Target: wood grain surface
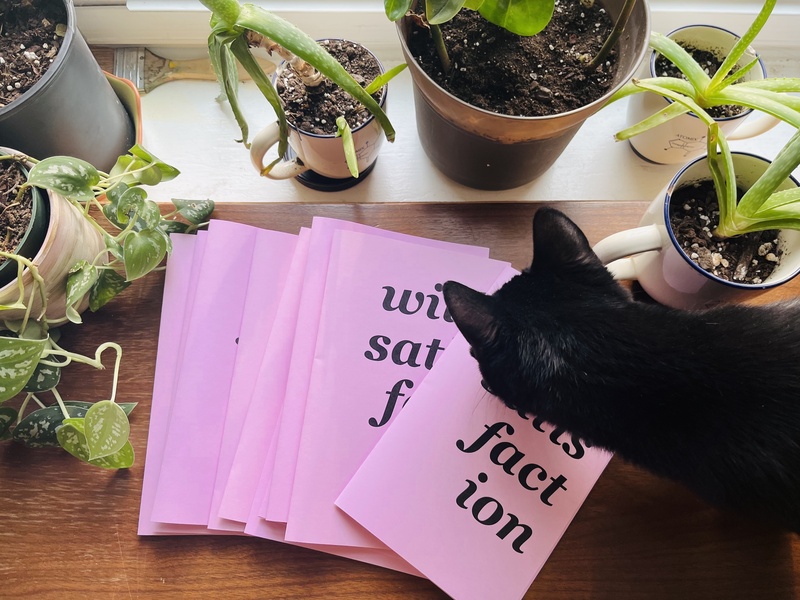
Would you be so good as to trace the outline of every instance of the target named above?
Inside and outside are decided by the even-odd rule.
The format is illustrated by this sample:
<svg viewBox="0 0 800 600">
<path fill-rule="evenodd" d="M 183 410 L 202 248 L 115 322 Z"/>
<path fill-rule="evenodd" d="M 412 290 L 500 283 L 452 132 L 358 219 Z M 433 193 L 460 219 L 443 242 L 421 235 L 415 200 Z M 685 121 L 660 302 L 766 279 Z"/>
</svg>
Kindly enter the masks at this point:
<svg viewBox="0 0 800 600">
<path fill-rule="evenodd" d="M 118 401 L 140 403 L 130 419 L 137 462 L 129 471 L 107 472 L 81 463 L 59 450 L 32 450 L 7 442 L 0 445 L 0 598 L 211 598 L 430 599 L 446 597 L 429 581 L 317 552 L 254 538 L 213 536 L 141 538 L 136 534 L 159 322 L 163 273 L 155 273 L 137 282 L 98 314 L 86 314 L 86 324 L 64 331 L 63 346 L 88 354 L 102 341 L 113 340 L 124 346 Z M 680 487 L 613 459 L 525 598 L 556 599 L 795 599 L 800 598 L 800 544 L 798 537 L 761 527 L 709 507 Z M 530 219 L 540 203 L 488 204 L 386 204 L 352 205 L 223 204 L 218 207 L 215 217 L 291 232 L 310 225 L 313 215 L 329 216 L 437 239 L 490 246 L 494 258 L 509 260 L 519 269 L 528 265 L 531 253 Z M 617 230 L 636 225 L 645 203 L 561 202 L 559 206 L 583 228 L 592 243 Z M 99 399 L 109 394 L 110 374 L 78 366 L 67 371 L 62 391 L 66 399 Z M 800 287 L 796 281 L 766 298 L 798 295 Z"/>
</svg>

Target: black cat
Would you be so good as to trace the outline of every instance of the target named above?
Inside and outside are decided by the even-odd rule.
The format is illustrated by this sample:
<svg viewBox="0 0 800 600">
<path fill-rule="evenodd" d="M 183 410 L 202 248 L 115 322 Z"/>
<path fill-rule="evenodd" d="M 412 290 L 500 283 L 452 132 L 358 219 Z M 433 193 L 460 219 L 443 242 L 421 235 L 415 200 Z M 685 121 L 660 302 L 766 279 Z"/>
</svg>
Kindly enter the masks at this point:
<svg viewBox="0 0 800 600">
<path fill-rule="evenodd" d="M 488 390 L 513 409 L 539 417 L 656 474 L 680 481 L 705 499 L 800 533 L 800 303 L 792 302 L 762 307 L 731 305 L 700 311 L 683 311 L 633 300 L 628 291 L 616 282 L 597 258 L 581 230 L 561 212 L 543 207 L 533 219 L 534 258 L 530 267 L 489 297 L 455 282 L 445 283 L 444 295 L 450 314 L 472 348 Z"/>
</svg>

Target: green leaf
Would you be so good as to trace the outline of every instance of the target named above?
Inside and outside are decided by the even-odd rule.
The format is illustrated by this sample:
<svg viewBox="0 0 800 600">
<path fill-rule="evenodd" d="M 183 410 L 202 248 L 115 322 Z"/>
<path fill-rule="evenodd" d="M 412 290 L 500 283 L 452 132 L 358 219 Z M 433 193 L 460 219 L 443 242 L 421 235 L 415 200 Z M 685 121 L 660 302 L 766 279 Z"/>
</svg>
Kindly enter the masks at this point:
<svg viewBox="0 0 800 600">
<path fill-rule="evenodd" d="M 347 166 L 353 178 L 359 178 L 358 164 L 358 160 L 354 144 L 352 132 L 344 116 L 340 116 L 336 118 L 337 132 L 336 136 L 342 138 L 343 147 Z"/>
<path fill-rule="evenodd" d="M 410 10 L 413 0 L 384 0 L 384 6 L 386 15 L 390 21 L 394 22 L 401 18 Z"/>
<path fill-rule="evenodd" d="M 127 281 L 131 281 L 143 276 L 159 265 L 166 254 L 168 246 L 167 238 L 162 231 L 145 230 L 138 232 L 132 232 L 125 238 L 124 251 L 124 261 Z"/>
<path fill-rule="evenodd" d="M 115 259 L 122 260 L 124 251 L 122 245 L 118 240 L 107 233 L 104 233 L 103 236 L 106 248 L 112 255 Z"/>
<path fill-rule="evenodd" d="M 67 306 L 66 315 L 71 322 L 76 323 L 82 323 L 81 319 L 76 309 L 77 306 L 99 278 L 98 269 L 83 259 L 75 265 L 69 272 L 66 288 L 67 296 L 66 300 Z"/>
<path fill-rule="evenodd" d="M 180 174 L 179 170 L 162 161 L 143 147 L 137 144 L 131 148 L 130 153 L 151 165 L 159 172 L 159 174 L 155 183 L 172 180 Z M 141 178 L 142 183 L 148 183 Z"/>
<path fill-rule="evenodd" d="M 65 418 L 61 409 L 57 404 L 35 411 L 24 417 L 14 429 L 12 437 L 16 441 L 30 447 L 57 447 L 59 443 L 56 435 L 57 430 Z M 67 414 L 72 418 L 81 418 L 86 414 L 87 409 L 77 406 L 66 406 Z"/>
<path fill-rule="evenodd" d="M 65 419 L 63 425 L 57 429 L 57 438 L 62 448 L 77 458 L 92 465 L 109 469 L 128 468 L 134 464 L 134 452 L 130 442 L 126 442 L 120 451 L 112 455 L 96 459 L 89 459 L 89 449 L 86 441 L 85 430 L 85 424 L 83 419 Z"/>
<path fill-rule="evenodd" d="M 189 229 L 191 225 L 175 220 L 164 220 L 160 225 L 161 230 L 168 235 L 172 233 L 186 233 Z"/>
<path fill-rule="evenodd" d="M 138 187 L 130 187 L 120 197 L 116 207 L 116 222 L 123 224 L 127 224 L 134 215 L 143 208 L 147 195 L 146 191 Z"/>
<path fill-rule="evenodd" d="M 99 277 L 89 292 L 89 307 L 92 312 L 95 312 L 132 284 L 127 281 L 118 273 L 112 269 L 101 269 Z"/>
<path fill-rule="evenodd" d="M 145 200 L 141 208 L 138 216 L 143 224 L 142 229 L 154 229 L 158 227 L 162 218 L 158 204 L 150 200 Z"/>
<path fill-rule="evenodd" d="M 432 25 L 438 25 L 446 22 L 452 19 L 464 6 L 465 0 L 426 0 L 425 5 L 425 16 L 427 21 Z"/>
<path fill-rule="evenodd" d="M 554 0 L 485 0 L 477 11 L 487 20 L 520 36 L 532 36 L 543 30 L 551 20 L 554 9 Z"/>
<path fill-rule="evenodd" d="M 23 391 L 31 393 L 36 393 L 49 390 L 57 386 L 60 380 L 61 372 L 61 367 L 47 365 L 39 363 L 30 378 L 24 386 Z"/>
<path fill-rule="evenodd" d="M 228 26 L 232 26 L 237 21 L 240 10 L 240 6 L 238 0 L 201 0 L 202 4 L 207 8 L 212 11 L 215 17 Z"/>
<path fill-rule="evenodd" d="M 16 420 L 18 416 L 17 410 L 11 407 L 0 406 L 0 441 L 10 439 L 12 436 L 11 427 Z"/>
<path fill-rule="evenodd" d="M 89 459 L 92 460 L 105 457 L 117 453 L 129 439 L 130 427 L 127 416 L 123 410 L 111 400 L 104 400 L 96 403 L 88 410 L 84 418 L 84 432 L 89 450 Z"/>
<path fill-rule="evenodd" d="M 193 200 L 171 199 L 179 213 L 182 216 L 194 225 L 199 225 L 208 221 L 215 208 L 215 203 L 211 200 Z"/>
<path fill-rule="evenodd" d="M 39 359 L 47 344 L 47 340 L 29 340 L 4 337 L 0 337 L 0 403 L 4 402 L 19 393 L 28 381 L 36 368 Z"/>
<path fill-rule="evenodd" d="M 365 89 L 367 93 L 371 95 L 375 93 L 401 72 L 407 68 L 407 63 L 402 63 L 376 77 Z"/>
<path fill-rule="evenodd" d="M 28 180 L 32 185 L 51 190 L 73 200 L 84 202 L 93 200 L 95 196 L 93 189 L 100 181 L 101 177 L 96 168 L 86 161 L 77 158 L 61 156 L 56 156 L 44 159 L 35 165 L 29 173 Z"/>
<path fill-rule="evenodd" d="M 81 407 L 87 410 L 92 407 L 95 403 L 94 402 L 78 401 L 64 401 L 65 406 L 74 406 Z M 123 409 L 126 415 L 130 415 L 133 410 L 139 403 L 133 402 L 127 403 L 117 403 L 118 406 Z"/>
</svg>

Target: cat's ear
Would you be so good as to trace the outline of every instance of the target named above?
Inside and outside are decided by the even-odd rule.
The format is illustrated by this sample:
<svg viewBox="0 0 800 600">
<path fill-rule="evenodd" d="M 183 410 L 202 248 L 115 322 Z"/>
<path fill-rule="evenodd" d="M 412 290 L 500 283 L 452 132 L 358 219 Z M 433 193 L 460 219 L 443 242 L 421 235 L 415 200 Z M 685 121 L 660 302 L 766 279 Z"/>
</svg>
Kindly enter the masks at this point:
<svg viewBox="0 0 800 600">
<path fill-rule="evenodd" d="M 579 227 L 563 213 L 555 209 L 543 207 L 536 212 L 533 219 L 533 233 L 534 263 L 540 266 L 561 266 L 595 264 L 603 266 L 593 251 L 586 237 Z"/>
<path fill-rule="evenodd" d="M 492 312 L 493 298 L 454 281 L 447 281 L 443 287 L 443 296 L 449 312 L 458 328 L 472 347 L 479 348 L 494 340 L 497 332 L 496 322 Z"/>
</svg>

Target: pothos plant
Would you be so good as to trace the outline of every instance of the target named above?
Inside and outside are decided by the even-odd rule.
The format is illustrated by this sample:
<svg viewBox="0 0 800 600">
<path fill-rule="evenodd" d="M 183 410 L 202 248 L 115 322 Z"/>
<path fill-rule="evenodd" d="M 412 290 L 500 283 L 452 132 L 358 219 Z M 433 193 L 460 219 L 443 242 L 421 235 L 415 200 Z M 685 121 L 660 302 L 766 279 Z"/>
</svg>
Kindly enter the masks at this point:
<svg viewBox="0 0 800 600">
<path fill-rule="evenodd" d="M 400 65 L 382 75 L 364 88 L 346 71 L 342 65 L 313 39 L 289 22 L 259 6 L 251 4 L 241 4 L 236 0 L 201 0 L 202 4 L 212 12 L 210 23 L 212 30 L 208 40 L 209 55 L 216 75 L 242 133 L 242 143 L 248 144 L 249 128 L 238 101 L 238 81 L 236 61 L 240 63 L 273 109 L 277 117 L 280 134 L 277 159 L 264 168 L 265 173 L 269 172 L 288 151 L 288 128 L 286 116 L 279 94 L 265 72 L 253 56 L 251 48 L 261 47 L 271 54 L 276 52 L 296 72 L 306 86 L 312 87 L 320 83 L 326 78 L 336 84 L 361 103 L 379 122 L 388 141 L 394 141 L 395 131 L 385 112 L 372 96 L 407 65 Z M 356 178 L 358 174 L 355 150 L 349 126 L 342 116 L 337 121 L 337 134 L 343 138 L 348 167 Z"/>
<path fill-rule="evenodd" d="M 429 29 L 443 70 L 448 73 L 452 67 L 447 48 L 440 26 L 454 18 L 461 10 L 465 9 L 477 11 L 487 21 L 520 36 L 532 36 L 542 31 L 551 22 L 556 0 L 384 0 L 385 13 L 391 21 L 397 21 L 407 15 L 415 18 L 420 25 Z M 587 70 L 595 70 L 609 53 L 620 36 L 637 0 L 626 0 L 619 16 L 611 32 L 601 48 L 594 57 L 587 57 Z M 423 18 L 411 11 L 417 2 L 424 2 Z M 582 5 L 592 6 L 595 0 L 578 0 Z"/>
<path fill-rule="evenodd" d="M 0 440 L 12 439 L 33 447 L 60 446 L 82 461 L 104 468 L 127 468 L 134 463 L 134 451 L 128 439 L 130 430 L 128 416 L 136 403 L 116 403 L 116 393 L 122 348 L 114 342 L 102 342 L 91 357 L 68 351 L 59 344 L 60 326 L 68 322 L 81 323 L 78 307 L 88 293 L 90 310 L 96 311 L 136 280 L 157 268 L 171 248 L 170 232 L 191 233 L 207 221 L 214 208 L 213 201 L 173 200 L 174 210 L 162 216 L 158 205 L 149 199 L 142 185 L 154 185 L 173 178 L 180 173 L 139 146 L 134 146 L 129 153 L 119 158 L 109 174 L 101 172 L 85 161 L 70 157 L 53 157 L 39 161 L 23 155 L 0 155 L 0 159 L 33 163 L 26 182 L 17 192 L 20 199 L 28 187 L 35 186 L 61 195 L 76 207 L 105 240 L 105 249 L 91 261 L 82 261 L 72 266 L 66 284 L 66 315 L 60 319 L 47 318 L 47 285 L 34 262 L 13 253 L 0 252 L 0 257 L 17 262 L 18 299 L 14 302 L 0 307 L 3 330 L 0 336 L 0 405 L 22 393 L 21 407 L 0 406 Z M 58 392 L 62 369 L 71 363 L 82 363 L 103 370 L 102 356 L 107 350 L 113 353 L 113 374 L 109 397 L 93 402 L 65 401 Z M 23 310 L 23 318 L 15 320 L 2 320 L 2 310 Z M 111 234 L 93 216 L 98 212 L 105 217 Z M 22 276 L 25 269 L 32 275 L 32 285 L 24 286 Z M 41 307 L 33 314 L 34 298 L 40 299 Z M 55 400 L 48 405 L 42 398 L 46 392 Z M 38 408 L 29 412 L 31 404 Z"/>
</svg>

